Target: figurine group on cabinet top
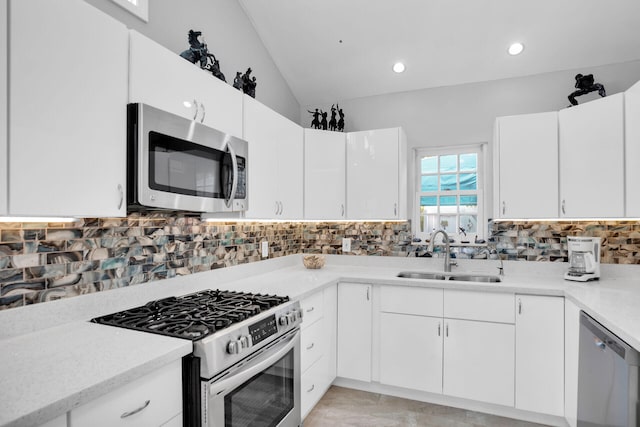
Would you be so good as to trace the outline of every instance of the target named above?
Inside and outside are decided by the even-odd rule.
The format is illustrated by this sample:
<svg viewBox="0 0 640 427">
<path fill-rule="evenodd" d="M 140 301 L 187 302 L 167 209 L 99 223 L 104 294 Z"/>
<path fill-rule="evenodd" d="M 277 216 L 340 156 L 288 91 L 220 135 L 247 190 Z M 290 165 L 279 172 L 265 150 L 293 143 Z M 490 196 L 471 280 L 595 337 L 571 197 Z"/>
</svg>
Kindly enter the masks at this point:
<svg viewBox="0 0 640 427">
<path fill-rule="evenodd" d="M 326 120 L 329 113 L 317 108 L 313 111 L 307 110 L 312 116 L 311 128 L 318 129 L 342 132 L 344 131 L 344 114 L 343 109 L 339 108 L 339 104 L 332 104 L 331 109 L 331 116 L 330 120 Z"/>
</svg>

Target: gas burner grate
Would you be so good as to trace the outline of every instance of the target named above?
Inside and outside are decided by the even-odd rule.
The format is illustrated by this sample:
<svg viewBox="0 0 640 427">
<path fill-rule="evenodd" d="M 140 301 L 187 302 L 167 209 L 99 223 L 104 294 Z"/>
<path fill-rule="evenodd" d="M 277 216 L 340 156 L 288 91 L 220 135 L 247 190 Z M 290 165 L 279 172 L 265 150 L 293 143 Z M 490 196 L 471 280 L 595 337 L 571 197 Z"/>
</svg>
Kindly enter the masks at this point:
<svg viewBox="0 0 640 427">
<path fill-rule="evenodd" d="M 206 290 L 182 296 L 166 298 L 149 302 L 142 306 L 93 319 L 92 322 L 191 340 L 196 341 L 238 322 L 242 321 L 283 303 L 289 301 L 289 297 L 216 290 Z"/>
</svg>

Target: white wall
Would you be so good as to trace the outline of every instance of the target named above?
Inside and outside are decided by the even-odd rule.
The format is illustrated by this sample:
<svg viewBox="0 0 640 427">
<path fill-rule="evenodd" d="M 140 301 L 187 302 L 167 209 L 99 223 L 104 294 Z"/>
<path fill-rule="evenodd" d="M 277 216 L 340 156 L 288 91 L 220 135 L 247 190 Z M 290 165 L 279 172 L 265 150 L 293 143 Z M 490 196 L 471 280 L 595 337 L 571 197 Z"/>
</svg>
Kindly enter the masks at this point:
<svg viewBox="0 0 640 427">
<path fill-rule="evenodd" d="M 407 134 L 409 148 L 436 146 L 444 146 L 488 142 L 486 195 L 485 200 L 488 218 L 492 218 L 492 151 L 493 125 L 495 118 L 499 116 L 560 110 L 570 105 L 567 97 L 574 89 L 575 73 L 594 74 L 595 80 L 605 86 L 608 95 L 624 91 L 640 79 L 640 60 L 619 64 L 542 74 L 525 77 L 398 93 L 340 101 L 345 114 L 345 130 L 352 131 L 402 126 Z M 330 104 L 301 106 L 301 123 L 305 128 L 310 126 L 311 116 L 307 111 L 318 107 L 329 112 Z M 576 99 L 581 103 L 598 97 L 597 92 Z M 413 201 L 413 180 L 410 179 L 408 200 Z M 409 170 L 413 170 L 413 162 L 410 158 Z"/>
<path fill-rule="evenodd" d="M 295 122 L 299 121 L 299 104 L 254 29 L 248 18 L 236 0 L 149 0 L 149 23 L 144 22 L 108 0 L 85 0 L 91 4 L 169 49 L 177 54 L 189 48 L 187 37 L 189 29 L 201 31 L 209 49 L 219 61 L 227 82 L 232 83 L 237 70 L 243 72 L 250 66 L 253 70 L 252 74 L 257 80 L 256 99 Z M 99 52 L 95 52 L 97 64 L 99 62 Z"/>
</svg>

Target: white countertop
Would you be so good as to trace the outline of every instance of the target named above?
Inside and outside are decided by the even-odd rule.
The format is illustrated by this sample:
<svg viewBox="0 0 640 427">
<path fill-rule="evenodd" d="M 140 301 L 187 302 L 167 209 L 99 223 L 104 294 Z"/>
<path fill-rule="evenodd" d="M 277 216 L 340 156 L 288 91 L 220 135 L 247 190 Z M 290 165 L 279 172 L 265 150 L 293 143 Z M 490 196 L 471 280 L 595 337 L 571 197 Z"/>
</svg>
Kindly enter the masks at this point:
<svg viewBox="0 0 640 427">
<path fill-rule="evenodd" d="M 0 312 L 0 426 L 37 425 L 117 388 L 191 352 L 191 342 L 184 340 L 89 323 L 89 319 L 140 305 L 154 299 L 189 293 L 204 289 L 227 289 L 283 295 L 301 299 L 322 288 L 341 281 L 474 290 L 563 296 L 571 300 L 636 349 L 640 348 L 640 266 L 622 266 L 602 265 L 601 281 L 587 283 L 569 282 L 562 279 L 565 263 L 504 262 L 505 274 L 501 283 L 481 283 L 407 279 L 396 278 L 399 271 L 442 271 L 443 259 L 337 256 L 327 256 L 327 265 L 318 271 L 303 268 L 300 254 L 286 257 L 82 296 Z M 455 272 L 496 273 L 497 260 L 458 260 L 459 266 Z"/>
</svg>

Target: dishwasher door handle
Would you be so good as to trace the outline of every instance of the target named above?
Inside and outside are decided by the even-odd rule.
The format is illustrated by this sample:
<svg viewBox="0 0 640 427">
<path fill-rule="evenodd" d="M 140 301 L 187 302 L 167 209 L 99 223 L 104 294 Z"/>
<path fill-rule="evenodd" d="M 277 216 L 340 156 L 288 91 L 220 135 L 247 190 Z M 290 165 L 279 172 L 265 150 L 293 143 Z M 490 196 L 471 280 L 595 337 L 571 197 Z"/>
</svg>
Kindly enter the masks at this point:
<svg viewBox="0 0 640 427">
<path fill-rule="evenodd" d="M 605 347 L 607 347 L 605 342 L 597 338 L 594 338 L 594 343 L 596 346 L 597 347 L 603 351 L 607 348 Z"/>
</svg>

